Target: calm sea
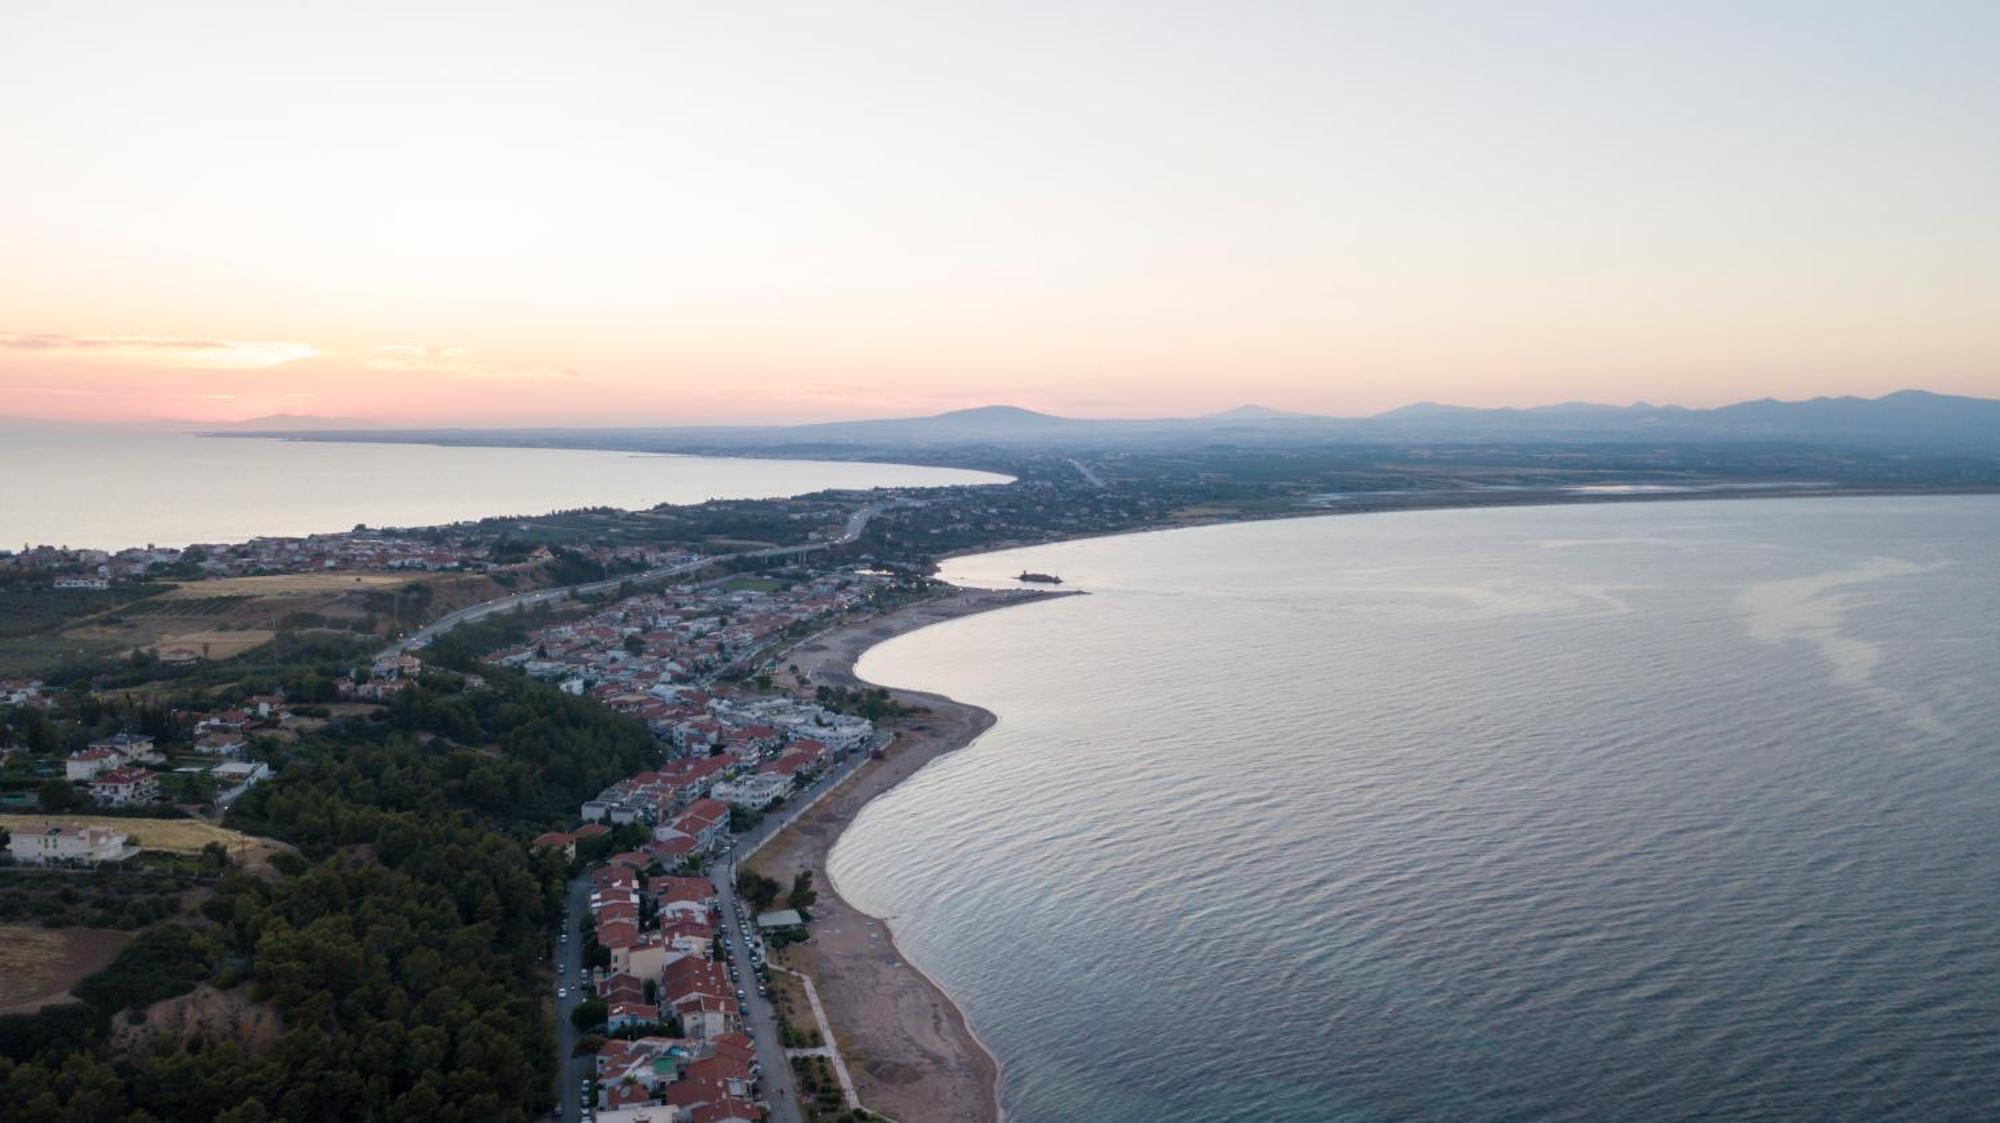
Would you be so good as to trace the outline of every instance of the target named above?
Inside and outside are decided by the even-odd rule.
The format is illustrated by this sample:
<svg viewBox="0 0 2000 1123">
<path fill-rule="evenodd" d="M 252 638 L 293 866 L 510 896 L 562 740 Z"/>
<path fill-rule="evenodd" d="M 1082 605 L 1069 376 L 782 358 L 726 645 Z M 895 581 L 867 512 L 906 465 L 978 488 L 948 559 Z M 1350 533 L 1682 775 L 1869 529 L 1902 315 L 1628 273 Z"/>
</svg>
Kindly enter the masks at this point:
<svg viewBox="0 0 2000 1123">
<path fill-rule="evenodd" d="M 1093 594 L 956 621 L 889 642 L 860 665 L 868 679 L 944 692 L 995 710 L 996 729 L 871 805 L 833 853 L 832 876 L 860 907 L 890 916 L 905 951 L 953 992 L 1005 1066 L 1004 1101 L 1027 1121 L 1320 1120 L 1994 1119 L 2000 1113 L 2000 497 L 1709 502 L 1391 514 L 1208 528 L 1089 541 L 960 559 L 945 574 L 964 583 L 999 584 L 1024 568 L 1052 571 Z"/>
<path fill-rule="evenodd" d="M 0 546 L 11 549 L 25 543 L 101 548 L 243 541 L 255 536 L 341 531 L 363 522 L 372 526 L 425 526 L 495 515 L 532 515 L 585 506 L 637 508 L 721 498 L 769 498 L 835 489 L 1003 482 L 1005 477 L 953 469 L 865 463 L 670 456 L 594 451 L 286 441 L 83 430 L 7 429 L 0 432 Z"/>
</svg>

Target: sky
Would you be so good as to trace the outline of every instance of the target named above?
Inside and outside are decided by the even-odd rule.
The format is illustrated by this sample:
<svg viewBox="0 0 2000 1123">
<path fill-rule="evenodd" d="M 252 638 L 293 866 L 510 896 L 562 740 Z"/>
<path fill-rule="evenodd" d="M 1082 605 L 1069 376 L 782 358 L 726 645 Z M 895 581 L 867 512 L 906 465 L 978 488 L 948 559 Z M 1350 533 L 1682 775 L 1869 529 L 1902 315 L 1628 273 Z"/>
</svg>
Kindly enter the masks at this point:
<svg viewBox="0 0 2000 1123">
<path fill-rule="evenodd" d="M 2000 3 L 1803 3 L 947 3 L 235 3 L 0 3 L 0 414 L 105 421 L 313 414 L 408 424 L 679 424 L 908 415 L 1003 402 L 1080 416 L 1182 416 L 1246 403 L 1353 416 L 1424 399 L 1480 405 L 1646 400 L 1694 405 L 1911 388 L 2000 397 Z"/>
</svg>

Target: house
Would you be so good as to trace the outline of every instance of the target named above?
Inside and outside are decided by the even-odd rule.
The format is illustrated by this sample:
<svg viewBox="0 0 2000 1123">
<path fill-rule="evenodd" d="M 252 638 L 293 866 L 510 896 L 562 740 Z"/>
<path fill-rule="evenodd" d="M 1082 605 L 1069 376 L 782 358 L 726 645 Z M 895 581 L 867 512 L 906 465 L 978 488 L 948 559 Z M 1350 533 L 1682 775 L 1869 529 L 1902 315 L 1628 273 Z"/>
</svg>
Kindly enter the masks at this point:
<svg viewBox="0 0 2000 1123">
<path fill-rule="evenodd" d="M 529 844 L 531 849 L 544 848 L 560 850 L 567 859 L 575 860 L 575 837 L 567 833 L 558 831 L 550 831 L 536 837 Z"/>
<path fill-rule="evenodd" d="M 9 852 L 14 861 L 25 864 L 44 865 L 73 863 L 88 864 L 110 861 L 120 861 L 136 852 L 136 847 L 128 846 L 128 835 L 109 829 L 91 826 L 49 824 L 41 828 L 19 828 L 12 832 L 9 843 Z"/>
<path fill-rule="evenodd" d="M 103 590 L 110 588 L 110 582 L 107 578 L 100 576 L 76 575 L 57 576 L 52 583 L 55 589 L 80 589 Z"/>
<path fill-rule="evenodd" d="M 215 766 L 210 772 L 219 783 L 227 787 L 249 787 L 270 777 L 270 765 L 261 761 L 246 762 L 242 761 L 232 761 Z"/>
<path fill-rule="evenodd" d="M 644 983 L 638 976 L 618 972 L 602 982 L 598 988 L 598 996 L 609 1005 L 621 1003 L 635 1004 L 646 1002 Z"/>
<path fill-rule="evenodd" d="M 641 1003 L 617 1002 L 609 1005 L 609 1012 L 607 1018 L 607 1027 L 614 1032 L 629 1026 L 642 1025 L 649 1025 L 660 1021 L 660 1011 L 658 1006 Z"/>
<path fill-rule="evenodd" d="M 154 803 L 160 798 L 156 774 L 148 769 L 127 765 L 101 774 L 90 781 L 89 786 L 92 797 L 99 804 L 111 807 L 133 806 Z"/>
<path fill-rule="evenodd" d="M 663 967 L 679 959 L 692 956 L 706 958 L 712 954 L 716 929 L 705 922 L 688 920 L 666 922 L 659 931 L 659 936 L 667 952 Z"/>
<path fill-rule="evenodd" d="M 638 936 L 635 942 L 628 945 L 611 949 L 613 969 L 638 977 L 657 978 L 667 965 L 670 955 L 679 954 L 668 947 L 658 932 L 646 932 Z"/>
<path fill-rule="evenodd" d="M 695 801 L 666 827 L 655 829 L 654 838 L 662 840 L 679 835 L 693 839 L 697 850 L 705 852 L 713 850 L 726 835 L 729 822 L 729 805 L 715 799 L 706 798 Z"/>
<path fill-rule="evenodd" d="M 154 738 L 148 735 L 121 732 L 111 736 L 90 742 L 87 748 L 98 749 L 106 749 L 119 753 L 128 761 L 146 759 L 156 756 Z"/>
<path fill-rule="evenodd" d="M 687 1116 L 687 1123 L 758 1123 L 763 1113 L 754 1104 L 737 1097 L 726 1097 L 717 1101 L 697 1106 Z"/>
<path fill-rule="evenodd" d="M 423 665 L 418 657 L 408 654 L 401 654 L 396 656 L 379 659 L 372 665 L 372 678 L 377 679 L 395 680 L 413 678 L 420 673 Z"/>
<path fill-rule="evenodd" d="M 638 946 L 640 942 L 639 932 L 636 924 L 630 921 L 615 920 L 598 926 L 595 935 L 598 943 L 613 952 L 614 958 L 619 950 Z"/>
<path fill-rule="evenodd" d="M 620 1082 L 603 1088 L 600 1094 L 599 1104 L 601 1108 L 615 1110 L 623 1108 L 653 1105 L 652 1091 L 641 1084 Z"/>
<path fill-rule="evenodd" d="M 127 760 L 122 752 L 108 748 L 87 748 L 70 754 L 65 761 L 65 778 L 71 781 L 84 781 L 93 779 L 104 772 L 124 766 Z"/>
<path fill-rule="evenodd" d="M 789 791 L 792 785 L 790 777 L 766 773 L 759 774 L 741 779 L 716 783 L 711 789 L 711 797 L 734 806 L 754 810 L 761 810 Z"/>
<path fill-rule="evenodd" d="M 677 1108 L 669 1105 L 649 1104 L 645 1105 L 603 1110 L 594 1115 L 597 1123 L 682 1123 L 683 1118 Z"/>
<path fill-rule="evenodd" d="M 680 865 L 692 857 L 695 851 L 695 840 L 687 836 L 675 835 L 667 839 L 648 842 L 642 849 L 666 867 L 672 868 Z"/>
<path fill-rule="evenodd" d="M 241 757 L 248 749 L 247 741 L 238 733 L 228 732 L 216 732 L 197 737 L 193 746 L 196 752 L 202 755 L 233 759 Z"/>
<path fill-rule="evenodd" d="M 686 921 L 705 923 L 709 920 L 711 910 L 718 898 L 715 886 L 705 878 L 663 876 L 649 879 L 646 884 L 646 894 L 655 900 L 663 924 L 673 921 Z"/>
</svg>

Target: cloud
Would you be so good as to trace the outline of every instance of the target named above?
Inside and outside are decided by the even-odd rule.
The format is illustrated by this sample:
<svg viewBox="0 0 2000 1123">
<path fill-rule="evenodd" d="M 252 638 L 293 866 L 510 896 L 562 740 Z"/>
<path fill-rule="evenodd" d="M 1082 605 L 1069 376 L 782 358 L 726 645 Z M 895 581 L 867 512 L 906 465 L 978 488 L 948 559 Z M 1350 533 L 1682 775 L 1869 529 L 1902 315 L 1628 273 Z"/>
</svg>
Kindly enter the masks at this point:
<svg viewBox="0 0 2000 1123">
<path fill-rule="evenodd" d="M 366 365 L 371 370 L 399 372 L 440 373 L 459 381 L 565 381 L 578 379 L 579 372 L 567 368 L 510 366 L 487 362 L 467 348 L 396 344 L 376 346 Z"/>
<path fill-rule="evenodd" d="M 0 333 L 0 350 L 23 352 L 50 359 L 90 359 L 190 369 L 234 370 L 263 369 L 317 356 L 320 349 L 306 343 L 290 342 L 207 340 L 153 337 L 75 336 L 52 334 Z"/>
</svg>

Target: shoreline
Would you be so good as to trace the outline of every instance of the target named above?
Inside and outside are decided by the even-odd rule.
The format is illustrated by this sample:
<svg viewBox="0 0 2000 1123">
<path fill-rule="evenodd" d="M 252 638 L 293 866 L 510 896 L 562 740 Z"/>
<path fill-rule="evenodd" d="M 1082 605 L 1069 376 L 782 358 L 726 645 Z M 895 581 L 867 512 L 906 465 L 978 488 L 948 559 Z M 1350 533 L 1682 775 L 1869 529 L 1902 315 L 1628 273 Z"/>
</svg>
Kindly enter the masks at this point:
<svg viewBox="0 0 2000 1123">
<path fill-rule="evenodd" d="M 897 702 L 922 706 L 929 712 L 894 719 L 896 738 L 882 760 L 860 769 L 762 846 L 747 865 L 782 882 L 808 868 L 819 891 L 810 942 L 788 948 L 784 964 L 812 976 L 863 1106 L 893 1119 L 996 1123 L 1003 1117 L 998 1094 L 1002 1063 L 970 1027 L 961 1008 L 937 981 L 904 956 L 886 919 L 864 912 L 841 896 L 826 867 L 828 855 L 863 807 L 943 755 L 971 744 L 997 721 L 993 712 L 932 693 L 884 687 Z M 1040 590 L 963 589 L 805 640 L 784 657 L 818 684 L 871 687 L 853 673 L 860 656 L 886 640 L 942 622 L 997 609 L 1082 594 Z"/>
<path fill-rule="evenodd" d="M 1193 529 L 1330 517 L 1470 510 L 1609 505 L 1662 502 L 1886 498 L 1954 498 L 2000 495 L 2000 487 L 1983 486 L 1952 488 L 1873 488 L 1843 487 L 1809 490 L 1738 490 L 1711 492 L 1688 491 L 1560 496 L 1524 493 L 1518 498 L 1468 498 L 1464 501 L 1449 501 L 1441 496 L 1475 496 L 1479 493 L 1426 493 L 1407 503 L 1371 503 L 1366 501 L 1291 509 L 1234 516 L 1204 516 L 1123 529 L 1071 534 L 1042 539 L 1014 540 L 944 551 L 933 555 L 931 572 L 934 576 L 945 560 L 1102 539 L 1127 537 Z"/>
<path fill-rule="evenodd" d="M 863 1107 L 894 1120 L 1001 1123 L 1000 1060 L 972 1029 L 962 1010 L 940 983 L 902 953 L 887 919 L 864 912 L 843 898 L 827 868 L 828 856 L 863 807 L 945 754 L 970 745 L 998 720 L 991 711 L 941 695 L 866 681 L 853 670 L 863 654 L 890 639 L 953 619 L 1006 607 L 1088 593 L 1071 590 L 953 586 L 953 592 L 805 639 L 784 657 L 818 684 L 883 688 L 895 701 L 927 707 L 930 713 L 897 720 L 896 739 L 885 759 L 854 774 L 761 847 L 747 865 L 784 883 L 798 870 L 811 869 L 818 892 L 811 943 L 793 946 L 787 966 L 813 976 Z M 1818 492 L 1678 493 L 1529 499 L 1510 502 L 1329 507 L 1244 518 L 1219 518 L 945 552 L 936 561 L 1075 541 L 1288 519 L 1442 510 L 1721 499 L 1881 498 L 1915 495 L 1957 496 L 1992 492 L 1839 490 Z"/>
</svg>

